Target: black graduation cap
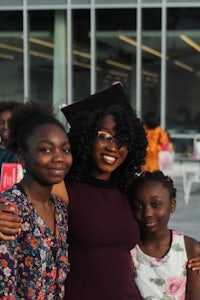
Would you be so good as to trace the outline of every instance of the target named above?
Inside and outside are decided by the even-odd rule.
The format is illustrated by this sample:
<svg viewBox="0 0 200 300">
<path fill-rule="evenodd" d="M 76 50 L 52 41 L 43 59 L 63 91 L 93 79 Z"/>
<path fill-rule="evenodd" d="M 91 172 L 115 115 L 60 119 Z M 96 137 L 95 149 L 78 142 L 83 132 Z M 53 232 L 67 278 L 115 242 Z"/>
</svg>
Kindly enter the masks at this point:
<svg viewBox="0 0 200 300">
<path fill-rule="evenodd" d="M 132 110 L 132 108 L 129 102 L 128 101 L 123 89 L 121 85 L 121 83 L 116 83 L 109 87 L 99 91 L 96 93 L 67 106 L 62 107 L 61 110 L 64 114 L 70 125 L 72 125 L 72 123 L 79 114 L 81 112 L 91 112 L 100 108 L 105 107 L 116 105 L 122 107 L 126 110 Z"/>
</svg>

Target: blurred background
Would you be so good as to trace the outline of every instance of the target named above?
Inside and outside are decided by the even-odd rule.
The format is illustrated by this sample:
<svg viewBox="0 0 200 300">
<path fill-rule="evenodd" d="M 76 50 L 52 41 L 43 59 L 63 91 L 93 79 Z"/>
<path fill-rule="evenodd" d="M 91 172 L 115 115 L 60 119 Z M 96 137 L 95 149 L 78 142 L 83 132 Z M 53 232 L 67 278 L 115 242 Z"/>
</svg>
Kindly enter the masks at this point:
<svg viewBox="0 0 200 300">
<path fill-rule="evenodd" d="M 118 80 L 122 82 L 124 89 L 131 104 L 141 118 L 151 111 L 156 112 L 159 117 L 162 127 L 169 132 L 175 147 L 176 156 L 194 156 L 194 138 L 196 142 L 200 130 L 200 1 L 150 0 L 54 0 L 0 0 L 0 101 L 10 100 L 25 101 L 29 99 L 51 105 L 56 109 L 59 119 L 63 119 L 58 108 L 62 103 L 70 103 L 108 86 L 114 81 Z"/>
</svg>

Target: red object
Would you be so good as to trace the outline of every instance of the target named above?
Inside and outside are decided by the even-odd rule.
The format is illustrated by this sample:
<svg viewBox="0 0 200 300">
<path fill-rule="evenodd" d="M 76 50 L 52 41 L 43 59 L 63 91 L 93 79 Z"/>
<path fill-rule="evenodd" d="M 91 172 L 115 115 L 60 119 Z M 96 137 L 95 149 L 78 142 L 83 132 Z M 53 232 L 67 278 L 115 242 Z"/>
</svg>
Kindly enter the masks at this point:
<svg viewBox="0 0 200 300">
<path fill-rule="evenodd" d="M 2 192 L 9 188 L 15 183 L 19 182 L 23 177 L 23 169 L 21 164 L 17 163 L 2 163 L 1 170 L 1 177 L 0 188 L 0 192 Z"/>
</svg>

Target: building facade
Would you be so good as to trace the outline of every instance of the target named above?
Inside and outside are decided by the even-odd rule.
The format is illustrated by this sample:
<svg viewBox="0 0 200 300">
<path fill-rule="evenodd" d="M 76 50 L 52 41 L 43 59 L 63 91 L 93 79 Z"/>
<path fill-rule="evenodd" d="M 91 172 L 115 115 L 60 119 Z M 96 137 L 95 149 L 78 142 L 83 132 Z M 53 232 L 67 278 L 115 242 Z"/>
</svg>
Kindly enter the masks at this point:
<svg viewBox="0 0 200 300">
<path fill-rule="evenodd" d="M 55 108 L 60 119 L 59 106 L 63 103 L 70 103 L 108 86 L 114 81 L 121 81 L 133 107 L 142 119 L 150 111 L 156 112 L 160 118 L 161 125 L 168 130 L 175 143 L 176 151 L 190 156 L 193 151 L 193 138 L 200 130 L 200 1 L 168 0 L 26 0 L 0 0 L 0 101 L 7 100 L 25 101 L 29 99 L 51 105 Z"/>
</svg>

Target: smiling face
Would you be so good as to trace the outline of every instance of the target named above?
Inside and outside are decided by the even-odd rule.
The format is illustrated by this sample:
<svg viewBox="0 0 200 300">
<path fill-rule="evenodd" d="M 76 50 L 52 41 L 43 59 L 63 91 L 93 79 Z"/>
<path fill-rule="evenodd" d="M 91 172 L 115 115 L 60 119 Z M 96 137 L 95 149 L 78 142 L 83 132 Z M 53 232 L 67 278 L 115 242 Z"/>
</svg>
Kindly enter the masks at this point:
<svg viewBox="0 0 200 300">
<path fill-rule="evenodd" d="M 134 198 L 132 201 L 133 211 L 137 221 L 141 229 L 142 234 L 153 234 L 160 233 L 164 232 L 167 228 L 168 220 L 169 222 L 170 213 L 175 211 L 176 203 L 175 199 L 170 200 L 170 194 L 168 188 L 164 186 L 161 182 L 150 180 L 141 184 L 137 187 L 137 191 L 134 194 Z"/>
<path fill-rule="evenodd" d="M 71 166 L 72 162 L 72 157 L 70 149 L 70 145 L 68 137 L 64 130 L 56 124 L 44 124 L 36 127 L 33 132 L 29 137 L 26 142 L 28 150 L 24 152 L 22 152 L 21 156 L 25 164 L 26 168 L 26 172 L 24 177 L 28 178 L 28 180 L 34 180 L 38 182 L 43 185 L 52 185 L 61 181 L 68 172 Z"/>
<path fill-rule="evenodd" d="M 122 144 L 122 145 L 115 140 L 116 134 L 115 128 L 116 124 L 114 116 L 110 115 L 105 115 L 107 116 L 103 117 L 99 125 L 99 130 L 104 133 L 107 133 L 114 137 L 114 139 L 111 143 L 106 146 L 102 145 L 97 137 L 93 142 L 92 153 L 93 167 L 91 170 L 90 174 L 98 179 L 107 180 L 110 178 L 112 172 L 122 164 L 126 158 L 128 154 L 128 147 L 127 143 Z"/>
</svg>

